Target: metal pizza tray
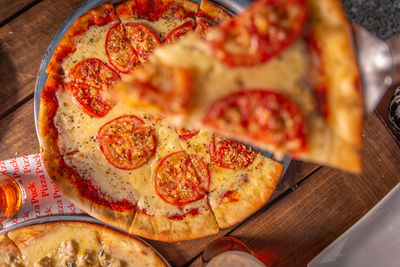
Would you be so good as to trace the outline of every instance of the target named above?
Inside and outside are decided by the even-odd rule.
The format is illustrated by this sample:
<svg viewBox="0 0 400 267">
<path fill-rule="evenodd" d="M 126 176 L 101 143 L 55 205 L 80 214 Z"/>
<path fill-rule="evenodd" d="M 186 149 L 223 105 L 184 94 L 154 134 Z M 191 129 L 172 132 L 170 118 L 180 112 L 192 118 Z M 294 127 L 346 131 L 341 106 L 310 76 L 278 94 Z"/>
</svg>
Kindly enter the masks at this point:
<svg viewBox="0 0 400 267">
<path fill-rule="evenodd" d="M 109 225 L 98 220 L 92 217 L 85 215 L 60 215 L 56 216 L 50 216 L 38 218 L 34 219 L 11 226 L 6 229 L 0 231 L 0 234 L 6 233 L 24 227 L 39 224 L 49 223 L 54 222 L 67 221 L 86 222 L 93 223 L 106 226 L 112 229 L 134 237 L 142 242 L 151 248 L 164 262 L 168 267 L 171 267 L 170 263 L 152 246 L 147 242 L 143 239 L 135 235 L 132 235 L 124 231 L 119 228 Z"/>
</svg>

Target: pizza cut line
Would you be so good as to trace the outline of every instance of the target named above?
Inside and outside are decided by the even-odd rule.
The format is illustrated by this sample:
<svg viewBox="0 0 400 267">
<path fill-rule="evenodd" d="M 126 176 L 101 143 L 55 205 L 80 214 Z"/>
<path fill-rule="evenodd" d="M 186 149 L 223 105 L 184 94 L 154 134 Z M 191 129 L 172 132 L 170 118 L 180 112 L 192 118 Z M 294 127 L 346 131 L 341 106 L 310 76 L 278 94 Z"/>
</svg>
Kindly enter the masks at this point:
<svg viewBox="0 0 400 267">
<path fill-rule="evenodd" d="M 340 2 L 336 0 L 258 0 L 239 15 L 223 22 L 206 33 L 204 37 L 192 34 L 187 36 L 175 44 L 157 49 L 144 67 L 129 76 L 129 81 L 121 84 L 122 95 L 134 106 L 149 106 L 162 112 L 170 122 L 177 126 L 201 128 L 271 151 L 276 155 L 289 155 L 295 158 L 318 163 L 357 173 L 361 172 L 363 102 L 360 87 L 360 75 L 354 51 L 350 24 L 346 18 Z M 163 82 L 172 74 L 178 77 L 183 72 L 186 78 L 171 79 L 169 84 Z"/>
<path fill-rule="evenodd" d="M 264 205 L 272 194 L 283 171 L 283 165 L 268 158 L 235 141 L 203 131 L 171 126 L 160 113 L 127 104 L 105 96 L 114 93 L 113 88 L 115 84 L 126 79 L 130 73 L 135 72 L 148 61 L 154 49 L 160 46 L 173 44 L 187 34 L 193 33 L 203 37 L 210 27 L 226 19 L 229 13 L 205 0 L 199 5 L 190 1 L 148 0 L 130 0 L 115 7 L 109 3 L 101 5 L 83 15 L 70 27 L 56 49 L 47 69 L 49 77 L 42 91 L 39 116 L 39 133 L 41 145 L 41 154 L 47 171 L 57 186 L 68 198 L 94 217 L 142 237 L 169 242 L 192 239 L 217 233 L 220 228 L 225 228 L 240 222 Z M 186 70 L 177 70 L 162 74 L 171 79 L 163 85 L 174 87 L 175 83 L 190 82 Z M 148 86 L 147 91 L 157 95 L 155 88 Z"/>
</svg>

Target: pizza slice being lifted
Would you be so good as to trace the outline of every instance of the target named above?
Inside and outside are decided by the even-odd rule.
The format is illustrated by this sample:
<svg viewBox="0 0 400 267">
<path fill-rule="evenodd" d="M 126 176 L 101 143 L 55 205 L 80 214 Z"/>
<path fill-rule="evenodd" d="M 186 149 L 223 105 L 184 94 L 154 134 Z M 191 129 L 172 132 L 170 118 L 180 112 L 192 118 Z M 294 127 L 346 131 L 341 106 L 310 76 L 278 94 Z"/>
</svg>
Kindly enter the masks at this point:
<svg viewBox="0 0 400 267">
<path fill-rule="evenodd" d="M 350 25 L 345 16 L 339 0 L 259 0 L 242 13 L 212 29 L 203 38 L 198 35 L 189 35 L 175 44 L 157 49 L 144 67 L 131 75 L 130 80 L 121 87 L 134 105 L 150 106 L 163 112 L 176 125 L 194 128 L 204 128 L 274 152 L 279 155 L 288 154 L 295 158 L 316 162 L 354 172 L 361 172 L 361 136 L 363 109 L 358 68 L 354 52 Z"/>
</svg>

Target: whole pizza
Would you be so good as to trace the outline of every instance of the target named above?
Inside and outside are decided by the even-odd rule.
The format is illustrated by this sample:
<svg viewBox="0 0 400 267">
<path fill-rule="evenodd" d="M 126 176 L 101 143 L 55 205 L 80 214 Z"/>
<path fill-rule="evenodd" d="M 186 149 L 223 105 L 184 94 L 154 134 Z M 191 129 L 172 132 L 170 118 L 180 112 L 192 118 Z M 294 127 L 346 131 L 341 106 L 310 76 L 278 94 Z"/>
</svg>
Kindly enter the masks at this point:
<svg viewBox="0 0 400 267">
<path fill-rule="evenodd" d="M 283 165 L 234 140 L 205 131 L 187 128 L 176 128 L 165 120 L 163 114 L 139 105 L 133 106 L 113 98 L 115 84 L 129 79 L 129 75 L 141 69 L 159 46 L 172 46 L 186 35 L 195 35 L 202 39 L 212 27 L 230 17 L 224 9 L 204 0 L 200 4 L 187 0 L 130 0 L 117 6 L 107 3 L 94 8 L 77 19 L 60 41 L 46 70 L 49 76 L 42 92 L 39 117 L 39 130 L 42 160 L 52 180 L 68 198 L 94 217 L 139 236 L 168 242 L 192 239 L 217 233 L 220 228 L 228 227 L 241 221 L 262 207 L 273 193 L 283 171 Z M 173 92 L 191 83 L 186 70 L 178 68 L 164 71 L 153 68 L 154 72 L 164 77 L 158 81 Z M 154 86 L 142 84 L 149 96 L 157 98 L 158 92 Z M 182 105 L 165 99 L 163 104 L 178 110 Z M 186 91 L 180 91 L 185 95 L 190 96 Z"/>
<path fill-rule="evenodd" d="M 0 235 L 0 266 L 9 267 L 19 266 L 34 267 L 64 266 L 71 267 L 108 266 L 114 267 L 129 266 L 167 266 L 166 264 L 153 249 L 142 241 L 132 236 L 111 229 L 101 225 L 84 222 L 79 222 L 65 221 L 33 225 L 20 228 Z"/>
</svg>

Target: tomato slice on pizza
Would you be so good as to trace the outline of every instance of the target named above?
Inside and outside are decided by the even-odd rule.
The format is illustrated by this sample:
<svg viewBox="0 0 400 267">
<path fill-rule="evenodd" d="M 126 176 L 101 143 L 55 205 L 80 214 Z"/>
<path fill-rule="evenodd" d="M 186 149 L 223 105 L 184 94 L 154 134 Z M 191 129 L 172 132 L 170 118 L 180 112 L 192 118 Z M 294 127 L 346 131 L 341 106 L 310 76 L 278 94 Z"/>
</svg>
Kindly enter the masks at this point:
<svg viewBox="0 0 400 267">
<path fill-rule="evenodd" d="M 210 29 L 213 25 L 206 20 L 202 18 L 199 18 L 197 21 L 195 31 L 197 33 L 201 36 L 204 37 L 206 32 Z"/>
<path fill-rule="evenodd" d="M 306 148 L 306 129 L 303 117 L 299 109 L 289 99 L 278 93 L 265 90 L 245 90 L 227 96 L 217 100 L 209 107 L 204 118 L 204 124 L 221 131 L 224 130 L 239 134 L 246 134 L 253 140 L 259 140 L 264 143 L 269 144 L 278 148 L 290 144 L 290 150 L 293 154 Z"/>
<path fill-rule="evenodd" d="M 97 139 L 100 145 L 100 150 L 108 161 L 114 166 L 119 169 L 132 170 L 141 167 L 151 159 L 155 152 L 157 143 L 154 129 L 150 126 L 144 126 L 144 121 L 133 115 L 124 115 L 126 116 L 121 116 L 103 125 L 98 132 Z"/>
<path fill-rule="evenodd" d="M 69 91 L 77 103 L 86 114 L 95 117 L 103 117 L 110 111 L 114 104 L 111 100 L 107 100 L 101 95 L 102 91 L 107 91 L 111 89 L 116 81 L 120 80 L 120 75 L 100 60 L 95 58 L 89 58 L 91 59 L 86 59 L 76 64 L 71 71 L 68 77 L 71 80 L 68 84 Z"/>
<path fill-rule="evenodd" d="M 158 195 L 167 202 L 174 205 L 185 205 L 203 198 L 208 190 L 210 179 L 208 167 L 202 160 L 202 159 L 195 155 L 190 155 L 184 151 L 181 151 L 170 154 L 162 159 L 157 168 L 155 174 L 155 187 Z"/>
<path fill-rule="evenodd" d="M 171 31 L 168 33 L 164 41 L 164 44 L 170 44 L 174 43 L 184 36 L 186 34 L 189 32 L 193 31 L 194 27 L 194 22 L 190 20 L 189 20 Z"/>
<path fill-rule="evenodd" d="M 187 140 L 198 134 L 200 132 L 199 130 L 189 129 L 178 127 L 176 128 L 175 129 L 176 133 L 178 134 L 180 139 L 183 140 Z"/>
<path fill-rule="evenodd" d="M 125 30 L 124 26 L 120 23 L 113 25 L 108 32 L 107 34 L 105 47 L 108 58 L 113 67 L 117 70 L 122 73 L 128 73 L 132 71 L 135 67 L 141 64 L 136 51 L 132 46 L 129 39 L 126 37 Z"/>
<path fill-rule="evenodd" d="M 264 62 L 277 55 L 287 47 L 300 33 L 305 23 L 306 19 L 307 9 L 305 0 L 263 0 L 257 2 L 245 12 L 236 17 L 236 19 L 222 23 L 220 27 L 210 34 L 206 36 L 206 40 L 210 43 L 213 48 L 214 54 L 219 60 L 232 67 L 239 66 L 249 66 Z"/>
<path fill-rule="evenodd" d="M 161 42 L 157 34 L 149 27 L 142 23 L 136 23 L 133 22 L 124 24 L 124 26 L 127 38 L 130 40 L 132 46 L 135 50 L 141 61 L 141 62 L 145 62 L 154 49 L 161 44 Z"/>
<path fill-rule="evenodd" d="M 232 169 L 241 169 L 245 168 L 253 162 L 256 157 L 258 153 L 254 151 L 250 148 L 236 141 L 227 139 L 217 135 L 213 135 L 212 139 L 209 146 L 209 150 L 212 163 L 213 162 L 218 166 L 225 168 Z"/>
</svg>

